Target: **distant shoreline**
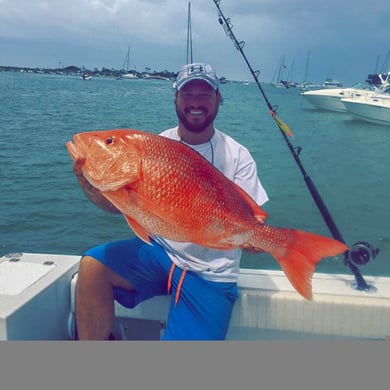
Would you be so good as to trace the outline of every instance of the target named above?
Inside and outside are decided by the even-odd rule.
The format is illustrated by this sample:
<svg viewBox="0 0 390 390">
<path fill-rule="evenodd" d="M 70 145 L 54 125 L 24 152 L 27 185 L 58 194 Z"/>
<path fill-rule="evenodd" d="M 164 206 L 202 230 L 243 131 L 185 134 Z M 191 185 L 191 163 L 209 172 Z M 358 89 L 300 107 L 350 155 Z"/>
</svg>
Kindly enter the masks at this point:
<svg viewBox="0 0 390 390">
<path fill-rule="evenodd" d="M 70 66 L 59 68 L 22 67 L 16 66 L 8 66 L 0 65 L 0 72 L 30 73 L 39 74 L 63 75 L 78 76 L 82 79 L 88 79 L 91 77 L 112 77 L 118 79 L 150 79 L 174 81 L 178 73 L 166 70 L 160 71 L 153 71 L 149 68 L 145 68 L 145 72 L 140 72 L 133 70 L 125 70 L 109 69 L 104 67 L 99 71 L 96 67 L 92 70 L 75 66 Z M 247 80 L 243 81 L 229 80 L 224 77 L 220 77 L 221 84 L 228 83 L 249 83 Z M 84 76 L 88 75 L 88 77 Z"/>
<path fill-rule="evenodd" d="M 99 71 L 96 67 L 92 70 L 75 66 L 69 66 L 61 68 L 18 67 L 19 66 L 0 66 L 0 71 L 9 72 L 31 73 L 42 74 L 76 75 L 81 77 L 82 75 L 87 74 L 95 77 L 102 76 L 120 78 L 127 74 L 131 74 L 135 76 L 135 78 L 150 78 L 170 80 L 175 79 L 177 73 L 165 70 L 163 71 L 152 71 L 138 72 L 134 70 L 125 70 L 109 69 L 104 67 Z"/>
</svg>

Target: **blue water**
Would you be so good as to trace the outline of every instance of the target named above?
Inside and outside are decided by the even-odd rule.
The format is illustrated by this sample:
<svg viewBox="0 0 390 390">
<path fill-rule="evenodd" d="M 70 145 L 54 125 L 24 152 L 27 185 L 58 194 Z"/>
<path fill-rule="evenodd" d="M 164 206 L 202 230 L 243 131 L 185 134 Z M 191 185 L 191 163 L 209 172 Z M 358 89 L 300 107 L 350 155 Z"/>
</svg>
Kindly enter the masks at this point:
<svg viewBox="0 0 390 390">
<path fill-rule="evenodd" d="M 105 213 L 89 202 L 78 186 L 72 172 L 72 163 L 64 145 L 75 133 L 92 130 L 125 127 L 158 132 L 176 125 L 172 82 L 153 80 L 116 80 L 108 78 L 95 78 L 86 82 L 71 76 L 0 72 L 0 174 L 1 182 L 0 231 L 0 256 L 12 252 L 37 252 L 71 254 L 82 254 L 84 250 L 103 241 L 126 237 L 133 234 L 123 218 Z M 390 275 L 390 208 L 389 204 L 390 184 L 390 128 L 358 121 L 343 113 L 322 112 L 313 108 L 300 96 L 298 90 L 277 89 L 269 85 L 263 85 L 271 103 L 279 106 L 279 115 L 292 129 L 295 135 L 292 145 L 302 147 L 301 160 L 325 202 L 336 224 L 348 245 L 364 240 L 380 250 L 379 255 L 369 264 L 361 268 L 362 275 Z M 231 135 L 249 148 L 257 162 L 260 177 L 271 199 L 264 207 L 270 215 L 268 223 L 272 225 L 298 228 L 331 236 L 278 129 L 269 114 L 257 86 L 230 83 L 222 86 L 224 101 L 216 122 L 217 127 Z M 274 259 L 266 255 L 243 255 L 242 267 L 279 269 Z M 349 272 L 341 257 L 323 260 L 317 267 L 317 271 L 334 273 Z"/>
</svg>

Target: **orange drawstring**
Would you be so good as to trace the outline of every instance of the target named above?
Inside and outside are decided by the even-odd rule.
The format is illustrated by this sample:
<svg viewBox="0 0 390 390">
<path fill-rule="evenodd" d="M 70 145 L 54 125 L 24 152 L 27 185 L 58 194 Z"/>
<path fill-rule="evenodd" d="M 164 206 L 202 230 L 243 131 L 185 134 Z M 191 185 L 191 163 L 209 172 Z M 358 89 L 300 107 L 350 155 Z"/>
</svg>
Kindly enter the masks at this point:
<svg viewBox="0 0 390 390">
<path fill-rule="evenodd" d="M 177 305 L 180 295 L 181 288 L 184 281 L 184 280 L 187 270 L 183 270 L 179 281 L 176 293 L 175 300 L 175 306 Z"/>
<path fill-rule="evenodd" d="M 181 289 L 187 270 L 182 270 L 182 272 L 178 285 L 175 298 L 175 308 L 179 300 L 180 296 Z M 169 274 L 168 279 L 167 290 L 168 294 L 169 294 L 171 290 L 172 279 L 173 273 L 176 265 L 173 261 L 172 264 Z"/>
</svg>

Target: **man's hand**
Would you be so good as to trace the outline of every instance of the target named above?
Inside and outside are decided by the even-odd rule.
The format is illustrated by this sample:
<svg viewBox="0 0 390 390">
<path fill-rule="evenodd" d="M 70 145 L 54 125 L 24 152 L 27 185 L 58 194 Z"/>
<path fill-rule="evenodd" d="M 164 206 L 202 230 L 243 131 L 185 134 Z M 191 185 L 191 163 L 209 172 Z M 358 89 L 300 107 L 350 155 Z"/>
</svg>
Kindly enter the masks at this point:
<svg viewBox="0 0 390 390">
<path fill-rule="evenodd" d="M 84 164 L 85 160 L 85 158 L 78 158 L 74 161 L 73 168 L 74 173 L 78 179 L 81 176 L 83 176 L 82 169 L 82 165 Z"/>
<path fill-rule="evenodd" d="M 82 166 L 86 160 L 83 158 L 78 158 L 73 165 L 73 170 L 76 177 L 83 191 L 90 200 L 97 206 L 104 211 L 109 213 L 116 214 L 122 213 L 110 202 L 103 196 L 101 192 L 90 184 L 83 175 L 82 170 Z"/>
</svg>

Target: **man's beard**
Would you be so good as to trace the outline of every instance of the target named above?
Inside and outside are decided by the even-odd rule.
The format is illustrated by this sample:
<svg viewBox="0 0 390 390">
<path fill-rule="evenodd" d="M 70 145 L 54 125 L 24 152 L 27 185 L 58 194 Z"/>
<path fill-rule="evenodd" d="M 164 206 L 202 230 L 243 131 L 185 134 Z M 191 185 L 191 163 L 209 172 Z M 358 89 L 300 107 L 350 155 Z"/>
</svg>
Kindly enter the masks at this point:
<svg viewBox="0 0 390 390">
<path fill-rule="evenodd" d="M 218 112 L 218 109 L 215 110 L 215 112 L 210 113 L 206 110 L 201 108 L 202 110 L 207 112 L 207 115 L 203 121 L 199 122 L 191 122 L 187 119 L 186 114 L 179 110 L 176 104 L 176 112 L 179 120 L 186 130 L 187 130 L 194 133 L 199 133 L 206 129 L 206 128 L 212 124 L 216 117 Z"/>
</svg>

